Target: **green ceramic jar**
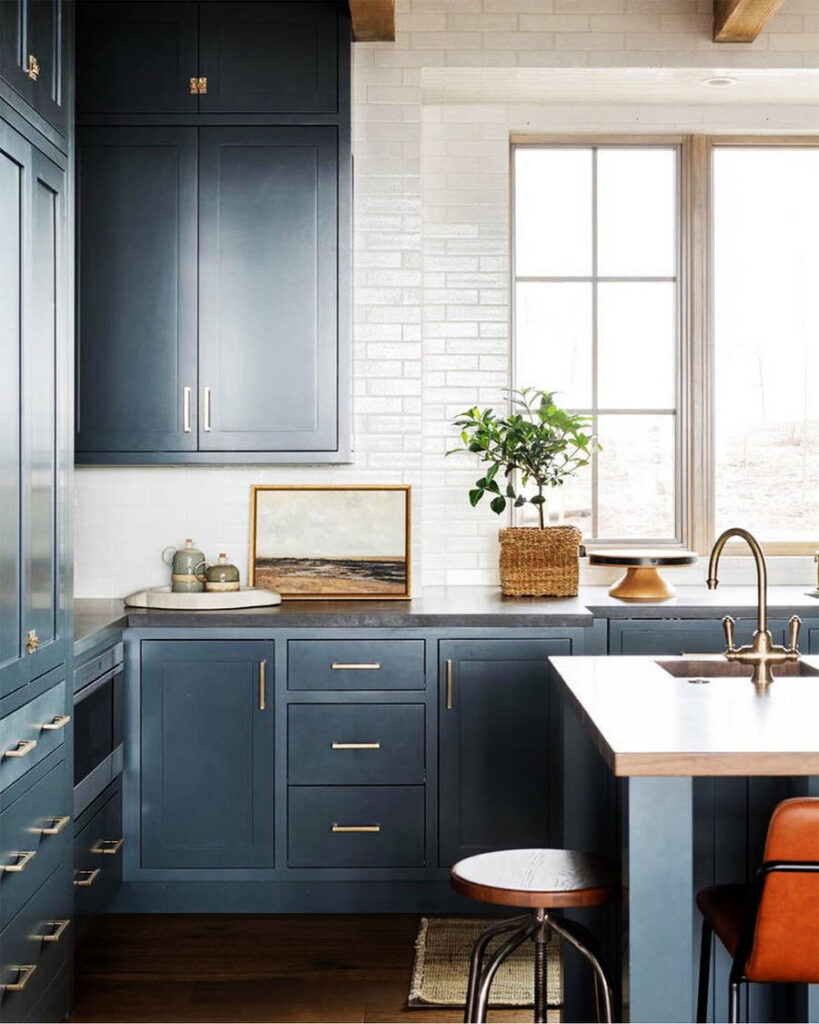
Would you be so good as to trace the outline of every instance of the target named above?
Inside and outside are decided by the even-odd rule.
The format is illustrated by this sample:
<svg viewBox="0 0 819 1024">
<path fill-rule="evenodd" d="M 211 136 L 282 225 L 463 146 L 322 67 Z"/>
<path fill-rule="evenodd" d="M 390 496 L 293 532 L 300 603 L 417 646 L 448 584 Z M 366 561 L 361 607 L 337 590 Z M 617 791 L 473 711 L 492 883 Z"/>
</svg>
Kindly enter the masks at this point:
<svg viewBox="0 0 819 1024">
<path fill-rule="evenodd" d="M 163 561 L 171 567 L 171 591 L 177 593 L 198 593 L 204 590 L 204 583 L 196 576 L 196 567 L 205 560 L 203 553 L 195 547 L 192 539 L 188 538 L 185 542 L 184 548 L 174 549 L 171 545 L 162 552 Z"/>
<path fill-rule="evenodd" d="M 196 575 L 199 580 L 203 581 L 205 590 L 209 592 L 231 592 L 240 590 L 239 573 L 238 567 L 228 562 L 226 553 L 219 553 L 219 562 L 213 565 L 208 565 L 204 561 L 196 567 Z"/>
</svg>

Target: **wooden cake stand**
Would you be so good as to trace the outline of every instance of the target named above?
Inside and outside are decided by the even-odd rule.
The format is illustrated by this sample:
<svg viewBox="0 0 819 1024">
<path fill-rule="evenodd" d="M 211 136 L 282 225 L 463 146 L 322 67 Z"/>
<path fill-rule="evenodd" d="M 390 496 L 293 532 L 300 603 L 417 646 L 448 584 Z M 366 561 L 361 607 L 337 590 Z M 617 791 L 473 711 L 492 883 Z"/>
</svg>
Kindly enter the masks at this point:
<svg viewBox="0 0 819 1024">
<path fill-rule="evenodd" d="M 590 565 L 618 566 L 626 569 L 626 573 L 609 588 L 609 595 L 625 601 L 652 601 L 665 600 L 675 596 L 676 591 L 658 572 L 658 567 L 670 567 L 695 564 L 699 558 L 696 553 L 688 551 L 649 549 L 630 550 L 624 549 L 608 549 L 604 551 L 588 552 Z"/>
</svg>

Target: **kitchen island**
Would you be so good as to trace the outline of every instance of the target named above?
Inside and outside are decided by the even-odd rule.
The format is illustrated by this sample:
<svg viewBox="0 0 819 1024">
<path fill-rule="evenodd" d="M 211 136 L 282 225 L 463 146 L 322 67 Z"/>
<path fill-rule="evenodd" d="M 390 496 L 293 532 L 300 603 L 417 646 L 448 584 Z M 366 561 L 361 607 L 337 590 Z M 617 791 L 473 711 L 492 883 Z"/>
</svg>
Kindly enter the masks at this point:
<svg viewBox="0 0 819 1024">
<path fill-rule="evenodd" d="M 700 828 L 713 829 L 718 815 L 715 803 L 709 816 L 701 814 L 699 781 L 745 777 L 790 780 L 792 792 L 819 796 L 819 658 L 808 657 L 783 669 L 768 690 L 761 692 L 723 660 L 634 657 L 558 657 L 551 659 L 553 678 L 563 703 L 563 838 L 567 845 L 593 842 L 588 793 L 596 785 L 589 777 L 589 759 L 579 753 L 580 733 L 598 750 L 606 793 L 609 834 L 619 832 L 623 884 L 622 959 L 623 1019 L 633 1021 L 693 1021 L 696 965 L 694 889 L 711 880 L 701 864 L 714 855 L 712 837 L 698 833 Z M 819 994 L 813 985 L 801 1008 L 801 1019 L 819 1022 Z M 745 828 L 740 814 L 733 815 L 728 800 L 726 827 Z M 740 882 L 759 862 L 734 866 L 743 872 Z M 731 865 L 711 865 L 712 869 L 730 873 Z M 608 841 L 598 831 L 597 842 Z"/>
</svg>

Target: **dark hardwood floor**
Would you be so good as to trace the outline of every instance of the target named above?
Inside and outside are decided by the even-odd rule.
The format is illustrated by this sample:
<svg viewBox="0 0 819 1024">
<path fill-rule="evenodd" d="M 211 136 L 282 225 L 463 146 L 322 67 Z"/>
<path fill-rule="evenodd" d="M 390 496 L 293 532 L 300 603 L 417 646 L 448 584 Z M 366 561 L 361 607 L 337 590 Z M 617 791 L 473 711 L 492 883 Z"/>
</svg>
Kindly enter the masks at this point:
<svg viewBox="0 0 819 1024">
<path fill-rule="evenodd" d="M 409 1010 L 406 1005 L 419 917 L 408 915 L 111 915 L 98 918 L 78 952 L 74 1011 L 70 1020 L 80 1022 L 321 1022 L 325 1024 L 452 1021 L 462 1020 L 461 1010 Z M 511 1022 L 531 1020 L 531 1011 L 494 1011 L 492 1020 Z"/>
</svg>

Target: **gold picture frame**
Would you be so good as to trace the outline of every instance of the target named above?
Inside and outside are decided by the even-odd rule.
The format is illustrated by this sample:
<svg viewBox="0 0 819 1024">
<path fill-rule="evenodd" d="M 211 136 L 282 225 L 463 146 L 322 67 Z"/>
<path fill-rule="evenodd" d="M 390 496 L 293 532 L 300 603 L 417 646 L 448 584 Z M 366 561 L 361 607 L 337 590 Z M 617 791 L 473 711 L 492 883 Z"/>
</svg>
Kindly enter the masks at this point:
<svg viewBox="0 0 819 1024">
<path fill-rule="evenodd" d="M 409 600 L 411 595 L 411 485 L 373 484 L 306 484 L 252 485 L 249 585 L 275 591 L 285 600 Z"/>
</svg>

